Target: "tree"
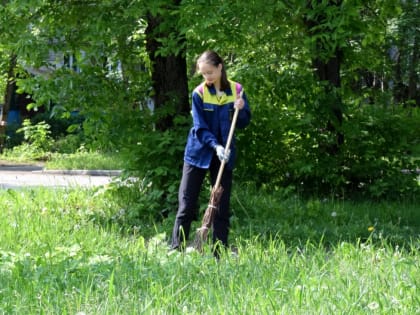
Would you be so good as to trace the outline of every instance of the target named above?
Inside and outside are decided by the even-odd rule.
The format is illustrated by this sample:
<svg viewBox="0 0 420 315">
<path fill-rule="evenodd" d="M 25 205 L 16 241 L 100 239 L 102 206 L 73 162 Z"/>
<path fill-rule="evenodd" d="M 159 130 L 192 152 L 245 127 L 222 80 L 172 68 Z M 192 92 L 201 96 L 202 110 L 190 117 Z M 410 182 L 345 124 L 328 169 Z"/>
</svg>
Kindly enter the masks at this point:
<svg viewBox="0 0 420 315">
<path fill-rule="evenodd" d="M 15 54 L 12 54 L 10 57 L 9 65 L 7 73 L 7 77 L 6 86 L 4 94 L 4 101 L 1 115 L 0 120 L 0 153 L 3 152 L 6 134 L 7 120 L 8 115 L 11 104 L 15 86 L 15 73 L 14 73 L 16 65 L 16 60 L 17 58 Z"/>
<path fill-rule="evenodd" d="M 189 112 L 188 84 L 186 58 L 186 47 L 185 36 L 179 28 L 177 23 L 180 0 L 173 1 L 163 1 L 163 3 L 155 2 L 155 6 L 151 7 L 147 15 L 146 42 L 146 47 L 151 63 L 153 97 L 155 104 L 157 110 L 165 109 L 165 113 L 162 118 L 157 121 L 157 128 L 161 130 L 165 130 L 173 126 L 173 119 L 175 115 L 184 114 Z"/>
<path fill-rule="evenodd" d="M 399 120 L 387 112 L 397 97 L 401 103 L 411 104 L 418 96 L 415 88 L 418 83 L 418 1 L 368 0 L 321 0 L 263 1 L 145 0 L 63 1 L 29 0 L 25 2 L 15 0 L 6 2 L 0 10 L 1 26 L 1 50 L 9 56 L 16 54 L 18 77 L 16 81 L 19 92 L 31 93 L 35 106 L 53 105 L 53 114 L 66 114 L 73 109 L 78 109 L 85 119 L 82 129 L 91 148 L 107 150 L 125 150 L 134 170 L 139 170 L 161 188 L 160 192 L 174 190 L 188 122 L 188 93 L 201 79 L 194 71 L 195 58 L 205 49 L 215 49 L 223 56 L 231 78 L 242 83 L 250 99 L 254 118 L 250 127 L 238 134 L 241 152 L 247 159 L 239 159 L 240 176 L 263 184 L 290 185 L 324 188 L 346 187 L 347 183 L 357 186 L 367 173 L 380 174 L 379 170 L 390 165 L 406 165 L 403 147 L 393 143 L 388 151 L 372 145 L 365 133 L 385 132 L 382 122 Z M 64 66 L 57 67 L 46 76 L 26 75 L 24 69 L 55 68 L 44 60 L 49 55 L 73 59 L 78 71 Z M 356 173 L 348 158 L 356 156 L 367 167 Z M 151 113 L 144 104 L 149 97 L 154 97 L 155 111 Z M 373 175 L 367 178 L 372 182 L 382 175 Z M 370 162 L 375 153 L 383 158 Z M 389 52 L 394 50 L 398 53 L 392 59 Z M 361 138 L 366 139 L 363 144 L 354 140 Z M 411 141 L 411 134 L 407 132 L 407 143 Z"/>
<path fill-rule="evenodd" d="M 391 55 L 394 62 L 394 88 L 393 90 L 395 98 L 398 102 L 409 102 L 420 105 L 420 94 L 418 90 L 420 66 L 419 65 L 419 55 L 420 48 L 419 44 L 420 38 L 419 32 L 420 24 L 419 20 L 420 10 L 419 1 L 415 0 L 401 1 L 401 15 L 395 24 L 394 37 L 392 40 L 393 45 Z"/>
<path fill-rule="evenodd" d="M 17 62 L 20 55 L 19 46 L 16 40 L 16 34 L 25 34 L 22 36 L 27 36 L 27 22 L 32 13 L 28 6 L 23 6 L 20 9 L 14 1 L 3 0 L 0 9 L 0 50 L 2 54 L 2 61 L 0 64 L 5 67 L 0 70 L 3 78 L 4 73 L 5 81 L 3 95 L 4 101 L 2 102 L 3 106 L 3 110 L 0 119 L 0 152 L 2 152 L 4 145 L 4 141 L 6 137 L 6 124 L 9 110 L 13 100 L 14 91 L 16 87 L 16 74 Z M 18 16 L 21 12 L 25 12 L 22 16 Z"/>
</svg>

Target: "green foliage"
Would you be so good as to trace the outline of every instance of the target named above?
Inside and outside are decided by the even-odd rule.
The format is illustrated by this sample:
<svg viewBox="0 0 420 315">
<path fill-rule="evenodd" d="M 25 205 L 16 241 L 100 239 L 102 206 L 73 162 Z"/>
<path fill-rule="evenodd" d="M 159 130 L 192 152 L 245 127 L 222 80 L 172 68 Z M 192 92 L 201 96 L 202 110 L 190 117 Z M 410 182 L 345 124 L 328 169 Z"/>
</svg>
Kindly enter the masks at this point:
<svg viewBox="0 0 420 315">
<path fill-rule="evenodd" d="M 51 136 L 50 126 L 46 123 L 42 121 L 33 126 L 32 122 L 28 119 L 23 120 L 23 126 L 16 131 L 18 133 L 22 133 L 24 142 L 20 145 L 16 146 L 11 149 L 6 150 L 5 155 L 10 157 L 12 156 L 19 160 L 44 160 L 48 158 L 54 142 Z"/>
<path fill-rule="evenodd" d="M 195 57 L 205 49 L 215 49 L 224 56 L 230 76 L 244 84 L 253 112 L 252 124 L 246 130 L 237 132 L 239 152 L 237 179 L 276 189 L 286 186 L 291 190 L 313 193 L 350 195 L 359 194 L 370 197 L 397 196 L 415 193 L 417 188 L 412 174 L 402 174 L 400 170 L 411 170 L 417 166 L 409 147 L 418 146 L 415 140 L 418 129 L 415 123 L 418 113 L 409 116 L 405 110 L 398 111 L 392 104 L 403 103 L 407 97 L 403 92 L 418 81 L 416 58 L 418 4 L 414 1 L 396 2 L 391 0 L 371 1 L 226 1 L 134 1 L 122 0 L 95 2 L 50 2 L 33 0 L 26 3 L 10 1 L 0 8 L 0 42 L 2 77 L 8 64 L 7 58 L 12 52 L 18 55 L 18 88 L 33 95 L 35 107 L 45 106 L 63 113 L 78 110 L 84 119 L 78 133 L 58 141 L 57 151 L 70 153 L 84 144 L 88 150 L 107 152 L 123 151 L 129 166 L 127 176 L 142 177 L 132 198 L 133 216 L 173 208 L 186 134 L 186 126 L 178 126 L 163 133 L 152 129 L 155 123 L 144 103 L 153 95 L 150 69 L 152 69 L 145 45 L 146 20 L 150 15 L 163 17 L 155 38 L 162 45 L 157 57 L 178 53 L 186 47 L 191 90 L 201 78 L 193 77 Z M 340 66 L 340 88 L 326 90 L 324 83 L 315 81 L 312 61 L 320 59 L 326 62 L 338 52 Z M 63 67 L 54 69 L 45 59 L 52 52 L 74 57 L 74 69 Z M 154 111 L 154 119 L 176 114 L 169 101 L 165 106 L 166 113 Z M 28 75 L 23 67 L 28 68 L 49 70 L 42 76 Z M 65 126 L 55 126 L 52 121 L 44 120 L 50 124 L 53 136 Z M 333 115 L 337 108 L 345 114 L 342 124 Z M 344 136 L 344 143 L 338 147 L 337 132 Z M 390 57 L 391 47 L 399 54 Z M 407 104 L 415 104 L 412 94 Z"/>
<path fill-rule="evenodd" d="M 290 158 L 294 139 L 294 135 L 290 128 L 293 127 L 293 121 L 298 119 L 292 116 L 293 111 L 289 109 L 283 99 L 291 96 L 295 87 L 293 85 L 294 80 L 290 80 L 286 75 L 281 75 L 268 71 L 254 75 L 254 81 L 248 85 L 245 84 L 246 93 L 249 95 L 252 112 L 252 117 L 251 124 L 243 131 L 236 132 L 238 139 L 238 163 L 237 176 L 245 181 L 255 182 L 259 186 L 267 185 L 272 186 L 278 185 L 284 181 L 288 171 L 287 164 Z M 278 91 L 276 85 L 285 87 Z"/>
<path fill-rule="evenodd" d="M 416 194 L 419 188 L 415 179 L 415 173 L 405 174 L 403 170 L 415 170 L 416 166 L 412 162 L 409 150 L 416 140 L 418 132 L 416 125 L 418 118 L 417 114 L 411 117 L 407 111 L 397 108 L 388 110 L 383 108 L 367 107 L 361 107 L 352 111 L 352 112 L 343 123 L 342 130 L 345 135 L 345 141 L 343 145 L 338 147 L 338 152 L 330 152 L 329 145 L 335 141 L 334 135 L 329 134 L 327 130 L 320 130 L 318 135 L 314 134 L 301 143 L 303 147 L 302 153 L 306 155 L 306 163 L 302 163 L 303 159 L 299 155 L 291 165 L 290 173 L 294 175 L 296 188 L 300 182 L 303 190 L 323 194 L 330 192 L 352 196 L 359 194 L 375 198 L 412 196 Z"/>
<path fill-rule="evenodd" d="M 46 122 L 50 127 L 51 135 L 55 141 L 70 134 L 77 135 L 82 133 L 82 124 L 84 120 L 83 116 L 76 111 L 70 112 L 66 111 L 58 106 L 54 106 L 51 111 L 47 111 L 43 113 L 37 114 L 31 118 L 31 123 L 36 124 L 42 121 Z"/>
<path fill-rule="evenodd" d="M 83 146 L 84 140 L 84 136 L 82 132 L 75 134 L 69 134 L 65 136 L 62 136 L 55 141 L 53 150 L 58 153 L 61 154 L 71 154 L 76 152 Z"/>
<path fill-rule="evenodd" d="M 420 118 L 418 111 L 407 110 L 400 108 L 372 108 L 368 107 L 353 111 L 352 115 L 344 126 L 347 139 L 341 155 L 343 175 L 352 189 L 356 188 L 369 196 L 377 197 L 414 195 L 420 191 L 416 181 L 416 164 L 412 161 L 411 149 L 418 141 L 419 130 L 418 122 Z"/>
<path fill-rule="evenodd" d="M 131 184 L 127 185 L 116 185 L 109 191 L 118 199 L 124 200 L 129 218 L 128 222 L 136 222 L 141 221 L 145 217 L 160 218 L 176 210 L 178 186 L 181 174 L 183 155 L 188 128 L 190 126 L 189 118 L 182 117 L 178 117 L 175 122 L 175 126 L 172 130 L 161 131 L 151 128 L 147 128 L 146 131 L 137 135 L 138 142 L 132 146 L 127 146 L 122 155 L 127 162 L 127 173 L 126 180 Z M 131 181 L 134 176 L 137 180 Z"/>
<path fill-rule="evenodd" d="M 326 94 L 322 86 L 316 83 L 309 74 L 298 76 L 293 72 L 284 71 L 274 78 L 268 73 L 255 77 L 253 84 L 248 87 L 247 91 L 251 96 L 251 105 L 253 109 L 253 119 L 250 127 L 239 134 L 239 142 L 238 177 L 247 182 L 253 182 L 260 187 L 270 187 L 274 189 L 286 186 L 297 191 L 312 194 L 326 194 L 335 193 L 349 197 L 363 196 L 372 198 L 412 196 L 419 192 L 415 172 L 404 172 L 404 170 L 415 170 L 418 166 L 413 158 L 412 149 L 417 145 L 419 131 L 418 127 L 419 113 L 416 109 L 363 104 L 359 106 L 340 105 L 345 114 L 342 125 L 338 124 L 326 108 L 337 106 L 333 93 Z M 330 120 L 344 136 L 344 143 L 339 146 L 336 134 L 329 129 Z M 253 104 L 253 99 L 264 99 L 264 103 Z M 283 86 L 282 90 L 275 90 L 275 86 Z M 350 104 L 349 100 L 342 95 L 345 103 Z M 303 92 L 301 87 L 302 82 L 305 87 Z M 339 94 L 340 90 L 333 92 Z"/>
<path fill-rule="evenodd" d="M 4 95 L 5 93 L 7 78 L 6 72 L 4 71 L 0 71 L 0 95 Z M 7 69 L 7 62 L 9 61 L 6 57 L 5 59 L 3 51 L 0 46 L 0 69 Z M 3 99 L 0 103 L 2 106 L 3 104 Z"/>
<path fill-rule="evenodd" d="M 23 141 L 23 134 L 21 133 L 17 133 L 17 131 L 22 126 L 18 123 L 14 122 L 13 123 L 7 124 L 6 130 L 5 141 L 5 147 L 8 149 L 12 148 L 22 143 Z"/>
<path fill-rule="evenodd" d="M 362 1 L 310 1 L 305 12 L 305 22 L 307 23 L 310 36 L 305 37 L 306 44 L 309 48 L 313 57 L 326 61 L 335 56 L 336 52 L 349 46 L 349 39 L 360 33 L 363 26 L 360 22 L 360 12 L 362 8 Z"/>
<path fill-rule="evenodd" d="M 31 145 L 36 149 L 40 150 L 42 152 L 48 152 L 51 148 L 52 143 L 50 127 L 46 122 L 42 121 L 34 125 L 32 123 L 28 118 L 23 121 L 23 127 L 16 132 L 23 133 L 25 141 Z"/>
</svg>

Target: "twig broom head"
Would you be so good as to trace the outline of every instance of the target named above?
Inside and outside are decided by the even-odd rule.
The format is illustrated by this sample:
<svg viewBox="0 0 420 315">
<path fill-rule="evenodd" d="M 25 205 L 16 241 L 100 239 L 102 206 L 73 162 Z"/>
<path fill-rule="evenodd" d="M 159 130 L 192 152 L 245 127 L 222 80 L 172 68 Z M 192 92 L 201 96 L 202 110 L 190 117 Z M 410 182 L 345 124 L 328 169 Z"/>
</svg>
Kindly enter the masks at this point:
<svg viewBox="0 0 420 315">
<path fill-rule="evenodd" d="M 201 227 L 197 231 L 195 242 L 195 246 L 197 250 L 202 251 L 203 242 L 204 244 L 207 240 L 209 231 L 213 223 L 215 214 L 218 210 L 221 197 L 223 194 L 223 186 L 218 186 L 220 187 L 215 187 L 212 191 L 208 206 L 204 214 Z"/>
</svg>

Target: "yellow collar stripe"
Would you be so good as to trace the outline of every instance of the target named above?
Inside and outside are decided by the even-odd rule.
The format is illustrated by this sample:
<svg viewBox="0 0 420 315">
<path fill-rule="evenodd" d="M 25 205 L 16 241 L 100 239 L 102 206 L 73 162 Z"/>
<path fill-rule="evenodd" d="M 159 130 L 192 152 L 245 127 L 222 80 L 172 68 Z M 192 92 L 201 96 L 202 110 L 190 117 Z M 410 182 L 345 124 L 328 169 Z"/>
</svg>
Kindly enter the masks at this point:
<svg viewBox="0 0 420 315">
<path fill-rule="evenodd" d="M 203 94 L 202 92 L 203 103 L 216 105 L 223 106 L 221 105 L 226 105 L 227 103 L 231 103 L 235 101 L 237 97 L 236 84 L 235 82 L 230 81 L 229 80 L 232 93 L 231 95 L 227 95 L 227 94 L 223 92 L 223 94 L 219 96 L 215 93 L 216 94 L 211 94 L 206 84 L 203 84 Z"/>
</svg>

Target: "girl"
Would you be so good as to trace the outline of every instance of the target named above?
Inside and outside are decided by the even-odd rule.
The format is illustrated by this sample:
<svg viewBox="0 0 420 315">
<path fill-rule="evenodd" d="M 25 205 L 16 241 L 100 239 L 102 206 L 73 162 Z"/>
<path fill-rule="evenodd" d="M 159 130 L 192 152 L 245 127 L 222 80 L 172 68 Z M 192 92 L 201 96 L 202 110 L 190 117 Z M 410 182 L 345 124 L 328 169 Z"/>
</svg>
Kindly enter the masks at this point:
<svg viewBox="0 0 420 315">
<path fill-rule="evenodd" d="M 249 106 L 245 92 L 240 96 L 242 89 L 241 85 L 228 79 L 222 58 L 213 51 L 206 51 L 197 59 L 196 68 L 203 77 L 205 81 L 197 86 L 192 93 L 192 108 L 193 126 L 189 133 L 185 150 L 183 172 L 179 190 L 179 206 L 173 229 L 171 247 L 173 249 L 183 249 L 188 238 L 192 220 L 197 219 L 199 194 L 206 174 L 209 169 L 211 184 L 214 186 L 221 161 L 226 160 L 226 166 L 220 183 L 224 190 L 220 201 L 219 208 L 215 216 L 213 226 L 213 242 L 228 246 L 230 196 L 232 183 L 232 174 L 236 151 L 233 139 L 230 151 L 225 149 L 235 106 L 239 109 L 236 128 L 244 128 L 250 123 L 251 114 Z"/>
</svg>

